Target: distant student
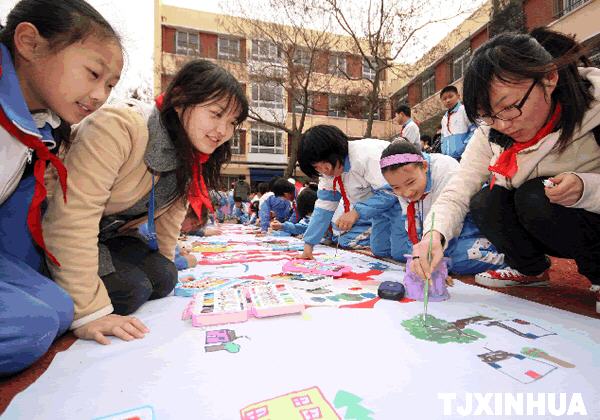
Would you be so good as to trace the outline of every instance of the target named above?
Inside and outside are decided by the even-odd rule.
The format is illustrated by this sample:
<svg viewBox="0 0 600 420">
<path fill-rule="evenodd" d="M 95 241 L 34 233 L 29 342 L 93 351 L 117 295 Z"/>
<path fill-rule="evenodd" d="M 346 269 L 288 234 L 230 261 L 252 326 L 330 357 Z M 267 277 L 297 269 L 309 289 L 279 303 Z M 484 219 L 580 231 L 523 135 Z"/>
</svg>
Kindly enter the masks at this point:
<svg viewBox="0 0 600 420">
<path fill-rule="evenodd" d="M 275 231 L 279 231 L 287 233 L 291 235 L 300 235 L 304 234 L 308 227 L 315 205 L 317 198 L 317 192 L 306 186 L 298 195 L 296 202 L 297 204 L 298 217 L 300 221 L 296 223 L 289 221 L 282 223 L 276 220 L 271 222 L 271 228 Z"/>
<path fill-rule="evenodd" d="M 259 213 L 261 232 L 266 233 L 269 228 L 272 216 L 276 219 L 281 222 L 287 221 L 291 214 L 291 202 L 294 198 L 295 194 L 295 186 L 286 179 L 284 178 L 277 178 L 272 184 L 272 195 L 269 195 L 265 201 L 260 206 Z"/>
<path fill-rule="evenodd" d="M 239 195 L 234 198 L 234 206 L 231 218 L 237 222 L 235 223 L 241 224 L 245 224 L 249 219 L 248 215 L 245 210 L 243 204 L 242 198 Z"/>
<path fill-rule="evenodd" d="M 234 185 L 233 192 L 234 202 L 236 198 L 240 198 L 243 203 L 249 201 L 250 186 L 245 180 L 245 176 L 240 175 L 238 181 Z"/>
<path fill-rule="evenodd" d="M 259 201 L 257 200 L 250 203 L 249 212 L 249 218 L 247 222 L 244 224 L 249 225 L 256 225 L 258 221 L 259 207 Z"/>
<path fill-rule="evenodd" d="M 396 115 L 394 119 L 394 123 L 401 125 L 401 130 L 399 136 L 403 137 L 412 143 L 420 150 L 421 145 L 420 138 L 420 131 L 418 126 L 411 117 L 411 107 L 407 104 L 401 104 L 396 107 L 395 111 Z"/>
<path fill-rule="evenodd" d="M 388 145 L 387 141 L 375 139 L 364 139 L 352 141 L 338 128 L 330 125 L 318 125 L 310 128 L 301 137 L 298 150 L 298 161 L 303 172 L 310 177 L 319 176 L 319 184 L 314 212 L 304 236 L 304 247 L 303 258 L 312 258 L 313 247 L 321 241 L 332 221 L 342 233 L 339 246 L 347 246 L 352 244 L 372 226 L 370 243 L 373 250 L 386 248 L 389 253 L 390 233 L 388 216 L 379 210 L 383 196 L 379 192 L 386 184 L 379 167 L 379 160 L 381 153 Z M 338 219 L 334 219 L 334 215 L 341 201 L 343 213 Z"/>
<path fill-rule="evenodd" d="M 72 187 L 67 188 L 67 171 L 56 155 L 60 144 L 68 144 L 70 127 L 96 111 L 106 100 L 119 79 L 123 64 L 123 54 L 119 37 L 109 23 L 89 4 L 81 0 L 24 0 L 17 3 L 6 18 L 6 26 L 0 30 L 0 358 L 0 376 L 12 374 L 28 367 L 46 352 L 54 340 L 69 328 L 73 319 L 74 305 L 70 296 L 52 280 L 40 273 L 44 253 L 57 264 L 66 264 L 69 258 L 62 258 L 47 248 L 47 232 L 41 228 L 41 216 L 46 203 L 46 189 L 44 185 L 44 172 L 48 166 L 58 171 L 61 186 L 56 190 L 57 200 L 71 199 Z"/>
<path fill-rule="evenodd" d="M 425 153 L 430 153 L 431 151 L 431 136 L 427 135 L 428 134 L 424 134 L 420 136 L 421 142 L 421 151 Z"/>
<path fill-rule="evenodd" d="M 460 101 L 460 95 L 456 87 L 452 85 L 448 85 L 441 90 L 440 97 L 447 110 L 441 121 L 441 150 L 443 154 L 450 156 L 460 161 L 461 156 L 474 132 L 476 125 L 470 122 L 466 114 L 464 105 Z"/>
<path fill-rule="evenodd" d="M 440 154 L 422 154 L 408 141 L 396 141 L 384 150 L 381 156 L 380 166 L 383 175 L 398 198 L 406 221 L 406 228 L 409 240 L 395 247 L 397 254 L 392 257 L 403 262 L 407 261 L 403 254 L 412 254 L 413 245 L 419 242 L 424 232 L 431 228 L 422 224 L 429 214 L 431 206 L 459 168 L 459 163 L 453 158 Z M 460 235 L 449 243 L 444 252 L 445 256 L 450 258 L 448 267 L 450 272 L 457 274 L 472 274 L 487 270 L 504 267 L 504 255 L 498 253 L 492 244 L 481 235 L 468 214 L 464 219 Z"/>
</svg>

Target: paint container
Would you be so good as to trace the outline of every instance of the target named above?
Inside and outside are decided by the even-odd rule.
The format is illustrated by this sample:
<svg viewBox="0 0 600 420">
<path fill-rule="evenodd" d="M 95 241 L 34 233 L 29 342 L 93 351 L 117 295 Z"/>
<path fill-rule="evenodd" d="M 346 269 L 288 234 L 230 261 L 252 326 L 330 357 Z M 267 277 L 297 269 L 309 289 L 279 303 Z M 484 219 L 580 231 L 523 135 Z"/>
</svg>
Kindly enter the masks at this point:
<svg viewBox="0 0 600 420">
<path fill-rule="evenodd" d="M 444 257 L 440 262 L 432 274 L 432 286 L 429 287 L 429 301 L 436 302 L 447 300 L 450 296 L 447 289 L 446 281 L 445 281 L 448 275 L 448 270 L 447 266 L 448 258 Z M 404 278 L 406 293 L 405 297 L 416 300 L 423 301 L 424 299 L 424 281 L 416 274 L 410 270 L 410 265 L 412 261 L 412 255 L 404 255 L 407 259 L 406 266 L 406 274 Z"/>
</svg>

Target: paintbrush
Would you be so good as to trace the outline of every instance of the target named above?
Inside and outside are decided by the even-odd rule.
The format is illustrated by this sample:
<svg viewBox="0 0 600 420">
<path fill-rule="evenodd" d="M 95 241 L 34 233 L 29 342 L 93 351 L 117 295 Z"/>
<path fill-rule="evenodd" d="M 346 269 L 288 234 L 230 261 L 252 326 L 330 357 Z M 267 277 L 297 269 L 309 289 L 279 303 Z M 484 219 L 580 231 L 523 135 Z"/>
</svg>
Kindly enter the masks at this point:
<svg viewBox="0 0 600 420">
<path fill-rule="evenodd" d="M 428 277 L 425 282 L 424 289 L 424 306 L 423 319 L 424 325 L 426 322 L 428 303 L 429 283 L 432 277 Z M 433 233 L 434 226 L 435 214 L 436 213 L 432 213 L 432 219 L 430 239 L 427 257 L 429 265 L 431 269 L 432 255 Z"/>
<path fill-rule="evenodd" d="M 338 250 L 341 238 L 341 237 L 343 233 L 341 230 L 340 233 L 338 236 L 338 240 L 337 240 L 335 252 L 334 257 L 335 259 L 337 256 Z"/>
</svg>

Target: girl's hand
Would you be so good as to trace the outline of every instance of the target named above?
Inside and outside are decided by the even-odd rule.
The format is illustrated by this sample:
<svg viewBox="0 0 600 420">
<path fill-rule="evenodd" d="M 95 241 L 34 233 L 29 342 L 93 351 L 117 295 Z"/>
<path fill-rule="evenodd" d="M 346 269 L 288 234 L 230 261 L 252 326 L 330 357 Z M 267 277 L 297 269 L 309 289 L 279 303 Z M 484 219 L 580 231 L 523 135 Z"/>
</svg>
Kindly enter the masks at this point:
<svg viewBox="0 0 600 420">
<path fill-rule="evenodd" d="M 192 268 L 196 266 L 198 262 L 196 257 L 192 254 L 186 254 L 184 257 L 187 262 L 188 268 Z"/>
<path fill-rule="evenodd" d="M 298 258 L 303 259 L 313 260 L 314 258 L 312 251 L 313 251 L 313 247 L 310 245 L 305 243 L 304 246 L 304 250 L 302 254 L 302 255 Z"/>
<path fill-rule="evenodd" d="M 149 329 L 140 321 L 135 317 L 110 314 L 86 324 L 74 330 L 75 336 L 81 339 L 94 340 L 101 344 L 107 345 L 111 343 L 107 336 L 114 336 L 126 341 L 144 338 L 145 333 L 149 333 Z"/>
<path fill-rule="evenodd" d="M 280 230 L 282 227 L 282 223 L 281 223 L 277 220 L 273 220 L 270 225 L 271 229 L 276 230 Z"/>
<path fill-rule="evenodd" d="M 360 216 L 358 212 L 354 210 L 352 210 L 340 216 L 337 220 L 336 224 L 339 229 L 344 232 L 350 230 L 359 218 Z"/>
<path fill-rule="evenodd" d="M 563 173 L 548 179 L 556 185 L 552 187 L 545 187 L 545 193 L 550 202 L 564 206 L 570 206 L 575 204 L 582 196 L 584 187 L 583 182 L 578 176 L 572 173 Z"/>
<path fill-rule="evenodd" d="M 219 228 L 210 227 L 206 227 L 204 230 L 204 236 L 213 236 L 220 235 L 222 234 L 222 230 Z"/>
<path fill-rule="evenodd" d="M 430 231 L 424 235 L 421 241 L 413 246 L 413 258 L 410 267 L 411 271 L 418 275 L 422 280 L 431 279 L 431 273 L 443 258 L 442 235 L 436 231 Z M 432 256 L 431 263 L 428 262 L 428 256 L 431 234 L 433 237 L 431 255 Z"/>
</svg>

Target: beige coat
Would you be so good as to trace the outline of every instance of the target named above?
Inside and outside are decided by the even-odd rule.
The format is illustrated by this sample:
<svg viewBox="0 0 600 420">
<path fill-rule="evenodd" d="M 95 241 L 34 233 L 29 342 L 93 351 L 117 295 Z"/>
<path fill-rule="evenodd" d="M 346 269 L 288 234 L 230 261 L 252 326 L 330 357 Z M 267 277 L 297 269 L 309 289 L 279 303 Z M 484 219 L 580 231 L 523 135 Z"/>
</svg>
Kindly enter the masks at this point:
<svg viewBox="0 0 600 420">
<path fill-rule="evenodd" d="M 576 130 L 572 140 L 560 155 L 554 148 L 560 134 L 560 130 L 550 134 L 534 145 L 517 153 L 518 171 L 512 179 L 506 179 L 500 175 L 496 175 L 496 184 L 510 189 L 518 187 L 528 180 L 538 177 L 555 176 L 561 173 L 571 172 L 577 174 L 585 184 L 582 198 L 572 206 L 600 214 L 600 149 L 591 130 L 600 124 L 600 68 L 581 68 L 580 73 L 591 82 L 595 99 L 584 116 L 581 128 Z M 490 174 L 488 167 L 496 162 L 503 150 L 502 147 L 488 140 L 489 127 L 477 128 L 462 156 L 460 167 L 433 205 L 425 222 L 425 226 L 431 226 L 431 216 L 435 213 L 435 229 L 445 236 L 446 243 L 459 235 L 463 220 L 469 209 L 470 199 L 481 189 L 483 184 L 489 180 Z"/>
<path fill-rule="evenodd" d="M 64 203 L 56 184 L 43 221 L 43 232 L 48 249 L 60 262 L 61 268 L 49 264 L 54 280 L 70 294 L 75 304 L 75 320 L 70 328 L 78 327 L 113 312 L 113 308 L 106 289 L 98 273 L 99 257 L 98 244 L 99 222 L 102 217 L 119 213 L 129 208 L 150 192 L 152 178 L 144 159 L 149 137 L 147 117 L 141 109 L 123 104 L 119 106 L 105 106 L 81 122 L 74 130 L 72 138 L 73 144 L 63 160 L 68 171 L 68 202 Z M 185 203 L 179 199 L 156 213 L 156 229 L 160 252 L 172 260 L 180 228 L 185 215 Z M 146 220 L 138 220 L 138 225 Z"/>
</svg>

